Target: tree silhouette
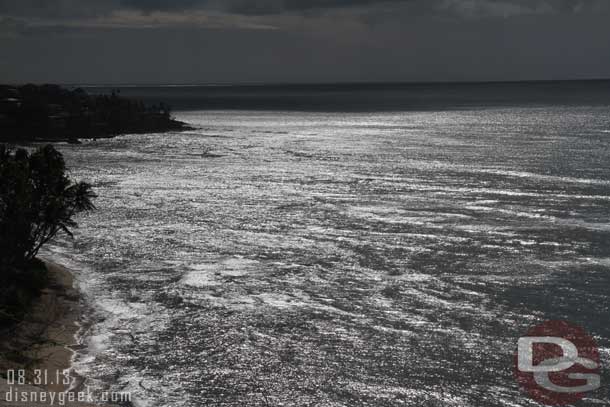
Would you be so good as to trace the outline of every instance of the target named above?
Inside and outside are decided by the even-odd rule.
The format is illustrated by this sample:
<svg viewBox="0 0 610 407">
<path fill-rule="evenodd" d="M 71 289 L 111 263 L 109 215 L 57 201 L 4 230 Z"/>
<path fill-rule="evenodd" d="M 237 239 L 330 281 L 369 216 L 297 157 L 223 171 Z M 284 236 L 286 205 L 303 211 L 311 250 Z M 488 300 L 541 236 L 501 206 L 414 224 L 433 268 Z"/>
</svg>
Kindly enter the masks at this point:
<svg viewBox="0 0 610 407">
<path fill-rule="evenodd" d="M 12 150 L 2 145 L 0 149 L 0 262 L 5 270 L 9 268 L 16 272 L 25 267 L 32 261 L 42 247 L 61 231 L 72 237 L 70 229 L 77 226 L 73 218 L 78 213 L 95 209 L 92 201 L 95 196 L 90 185 L 82 182 L 75 183 L 69 179 L 65 173 L 65 163 L 61 154 L 50 145 L 41 148 L 30 154 L 25 149 Z"/>
</svg>

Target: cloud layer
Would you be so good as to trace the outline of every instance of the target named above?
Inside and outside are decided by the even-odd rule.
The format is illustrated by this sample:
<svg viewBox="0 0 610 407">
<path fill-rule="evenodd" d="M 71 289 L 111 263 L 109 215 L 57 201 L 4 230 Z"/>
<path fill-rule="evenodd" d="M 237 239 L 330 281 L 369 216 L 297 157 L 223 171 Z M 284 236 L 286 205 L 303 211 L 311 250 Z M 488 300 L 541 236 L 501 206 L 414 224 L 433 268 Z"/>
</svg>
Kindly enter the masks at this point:
<svg viewBox="0 0 610 407">
<path fill-rule="evenodd" d="M 380 10 L 394 10 L 401 13 L 401 17 L 432 16 L 444 16 L 448 15 L 466 17 L 509 16 L 523 14 L 575 13 L 608 11 L 610 7 L 608 0 L 18 0 L 0 0 L 0 16 L 26 19 L 45 19 L 64 20 L 106 17 L 117 13 L 138 12 L 144 15 L 150 15 L 156 12 L 175 14 L 188 14 L 194 11 L 201 13 L 224 14 L 247 16 L 268 16 L 281 15 L 304 16 L 331 14 L 347 14 L 373 12 Z"/>
<path fill-rule="evenodd" d="M 15 81 L 112 82 L 186 82 L 416 80 L 484 80 L 610 77 L 610 30 L 607 23 L 610 12 L 610 1 L 604 0 L 20 0 L 0 0 L 0 47 L 3 51 L 0 77 Z"/>
</svg>

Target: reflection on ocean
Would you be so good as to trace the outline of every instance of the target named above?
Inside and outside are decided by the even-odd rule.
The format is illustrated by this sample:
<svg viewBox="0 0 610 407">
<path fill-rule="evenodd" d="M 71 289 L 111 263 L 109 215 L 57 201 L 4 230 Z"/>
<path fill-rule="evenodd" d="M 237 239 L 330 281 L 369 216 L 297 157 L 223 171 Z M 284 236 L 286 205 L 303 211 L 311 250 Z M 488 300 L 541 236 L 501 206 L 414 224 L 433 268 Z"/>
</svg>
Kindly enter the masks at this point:
<svg viewBox="0 0 610 407">
<path fill-rule="evenodd" d="M 251 111 L 183 112 L 177 117 L 199 128 L 183 134 L 127 136 L 60 147 L 75 178 L 91 180 L 98 194 L 97 211 L 81 219 L 76 241 L 60 240 L 50 250 L 52 257 L 73 267 L 94 314 L 76 369 L 93 384 L 133 392 L 137 405 L 164 406 L 535 406 L 518 389 L 511 372 L 516 339 L 532 325 L 544 319 L 566 319 L 585 327 L 600 343 L 603 363 L 609 363 L 610 341 L 610 108 L 566 106 L 415 112 L 344 113 Z M 606 391 L 591 395 L 601 403 L 610 403 Z"/>
</svg>

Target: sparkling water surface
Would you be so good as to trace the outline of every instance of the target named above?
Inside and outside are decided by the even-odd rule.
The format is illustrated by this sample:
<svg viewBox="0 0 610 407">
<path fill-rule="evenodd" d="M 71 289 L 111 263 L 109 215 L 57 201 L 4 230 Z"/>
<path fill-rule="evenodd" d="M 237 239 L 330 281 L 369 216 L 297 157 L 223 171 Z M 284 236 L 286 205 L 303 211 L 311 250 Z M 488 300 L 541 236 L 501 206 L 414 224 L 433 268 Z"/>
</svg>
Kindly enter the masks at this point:
<svg viewBox="0 0 610 407">
<path fill-rule="evenodd" d="M 610 360 L 610 107 L 569 106 L 458 110 L 454 111 L 353 113 L 213 111 L 178 112 L 177 117 L 195 126 L 197 130 L 172 134 L 134 135 L 60 146 L 74 177 L 92 182 L 98 195 L 96 212 L 81 217 L 75 240 L 59 239 L 45 254 L 73 268 L 87 303 L 94 309 L 75 368 L 92 385 L 132 392 L 136 406 L 536 406 L 518 388 L 511 372 L 517 339 L 533 325 L 547 319 L 566 319 L 586 328 L 598 341 L 605 366 Z M 603 377 L 602 387 L 581 405 L 609 404 L 607 375 Z"/>
</svg>

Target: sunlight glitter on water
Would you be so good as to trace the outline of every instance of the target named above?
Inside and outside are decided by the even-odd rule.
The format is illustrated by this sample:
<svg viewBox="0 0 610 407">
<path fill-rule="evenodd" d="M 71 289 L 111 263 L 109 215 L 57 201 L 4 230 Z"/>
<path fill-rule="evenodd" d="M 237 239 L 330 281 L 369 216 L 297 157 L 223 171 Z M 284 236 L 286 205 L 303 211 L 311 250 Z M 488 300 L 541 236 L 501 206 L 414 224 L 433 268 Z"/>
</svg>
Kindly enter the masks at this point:
<svg viewBox="0 0 610 407">
<path fill-rule="evenodd" d="M 547 108 L 443 112 L 350 114 L 261 112 L 187 112 L 178 117 L 201 128 L 182 134 L 126 136 L 61 148 L 75 177 L 91 180 L 98 194 L 98 211 L 80 219 L 76 242 L 61 240 L 49 251 L 56 259 L 70 261 L 94 311 L 86 350 L 76 368 L 91 381 L 133 391 L 138 402 L 153 406 L 246 405 L 321 405 L 498 406 L 531 405 L 516 386 L 509 371 L 516 338 L 538 319 L 565 318 L 586 326 L 606 348 L 610 345 L 610 329 L 606 324 L 609 306 L 610 198 L 610 143 L 597 129 L 608 127 L 608 108 Z"/>
</svg>

